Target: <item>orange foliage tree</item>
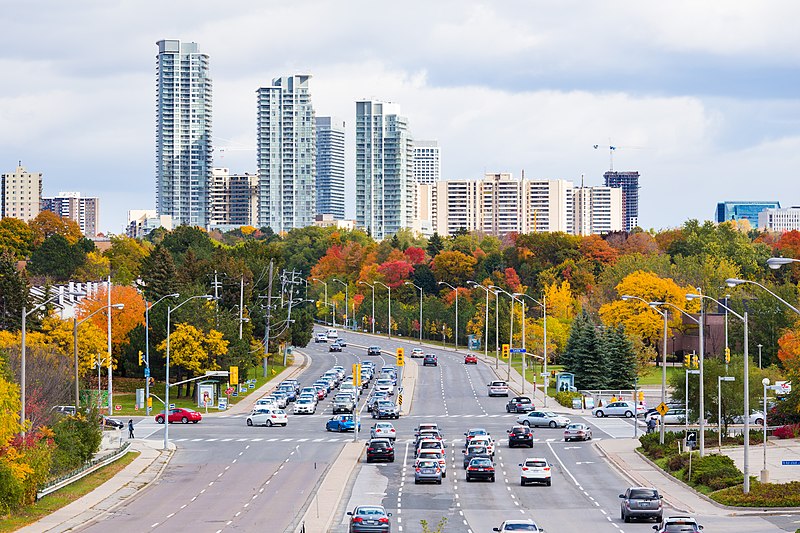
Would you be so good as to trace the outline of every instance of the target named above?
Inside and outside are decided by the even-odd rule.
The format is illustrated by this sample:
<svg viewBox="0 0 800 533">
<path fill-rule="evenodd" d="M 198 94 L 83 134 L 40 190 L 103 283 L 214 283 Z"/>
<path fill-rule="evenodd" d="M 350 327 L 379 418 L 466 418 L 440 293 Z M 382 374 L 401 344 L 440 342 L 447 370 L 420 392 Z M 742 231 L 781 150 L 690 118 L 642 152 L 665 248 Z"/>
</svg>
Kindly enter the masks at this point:
<svg viewBox="0 0 800 533">
<path fill-rule="evenodd" d="M 133 287 L 113 285 L 111 292 L 111 305 L 124 304 L 124 309 L 112 309 L 111 328 L 112 354 L 119 354 L 121 345 L 127 341 L 129 333 L 137 326 L 144 323 L 145 302 L 140 294 Z M 95 293 L 81 302 L 78 311 L 78 318 L 82 319 L 107 305 L 108 299 L 106 287 L 102 287 Z M 98 311 L 89 321 L 105 333 L 107 329 L 107 316 L 105 311 Z"/>
<path fill-rule="evenodd" d="M 795 372 L 800 371 L 800 322 L 793 329 L 789 329 L 778 340 L 778 357 L 784 367 L 788 370 Z"/>
</svg>

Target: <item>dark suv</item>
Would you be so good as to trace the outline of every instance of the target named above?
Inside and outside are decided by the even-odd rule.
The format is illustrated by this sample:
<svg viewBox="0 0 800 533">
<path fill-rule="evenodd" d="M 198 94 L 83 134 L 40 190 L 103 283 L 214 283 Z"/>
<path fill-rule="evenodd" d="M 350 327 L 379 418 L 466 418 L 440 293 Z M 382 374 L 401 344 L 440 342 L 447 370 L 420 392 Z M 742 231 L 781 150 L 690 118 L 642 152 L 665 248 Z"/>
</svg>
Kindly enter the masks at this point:
<svg viewBox="0 0 800 533">
<path fill-rule="evenodd" d="M 434 366 L 438 366 L 437 356 L 434 354 L 425 354 L 423 362 L 423 366 L 427 366 L 429 365 Z"/>
<path fill-rule="evenodd" d="M 533 432 L 529 427 L 521 426 L 516 426 L 508 430 L 508 442 L 509 448 L 517 446 L 527 446 L 532 449 L 533 445 Z"/>
<path fill-rule="evenodd" d="M 388 439 L 373 439 L 367 443 L 367 462 L 370 463 L 377 460 L 385 460 L 389 462 L 394 462 L 394 447 Z"/>
<path fill-rule="evenodd" d="M 369 346 L 367 350 L 367 355 L 370 356 L 379 356 L 381 355 L 381 351 L 380 347 L 376 346 Z"/>
</svg>

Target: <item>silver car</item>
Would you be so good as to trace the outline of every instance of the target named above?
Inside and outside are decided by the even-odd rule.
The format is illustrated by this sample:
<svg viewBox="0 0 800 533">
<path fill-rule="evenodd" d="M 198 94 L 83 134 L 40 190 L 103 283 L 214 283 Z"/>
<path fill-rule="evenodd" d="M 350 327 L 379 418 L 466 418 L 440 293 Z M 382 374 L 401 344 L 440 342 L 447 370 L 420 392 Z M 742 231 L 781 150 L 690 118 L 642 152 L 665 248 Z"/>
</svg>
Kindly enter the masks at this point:
<svg viewBox="0 0 800 533">
<path fill-rule="evenodd" d="M 552 428 L 561 427 L 565 427 L 570 424 L 570 419 L 552 412 L 540 411 L 532 411 L 518 416 L 516 422 L 529 427 L 548 427 Z"/>
<path fill-rule="evenodd" d="M 632 518 L 652 519 L 658 522 L 662 521 L 663 513 L 662 496 L 658 493 L 657 489 L 650 487 L 629 487 L 625 493 L 618 496 L 622 499 L 620 517 L 625 523 L 630 522 Z"/>
<path fill-rule="evenodd" d="M 592 430 L 588 425 L 581 423 L 571 423 L 566 428 L 564 432 L 564 440 L 567 442 L 574 440 L 579 440 L 583 441 L 592 439 Z"/>
<path fill-rule="evenodd" d="M 417 461 L 415 468 L 415 484 L 426 482 L 431 482 L 441 484 L 442 482 L 442 471 L 437 460 L 427 459 Z"/>
</svg>

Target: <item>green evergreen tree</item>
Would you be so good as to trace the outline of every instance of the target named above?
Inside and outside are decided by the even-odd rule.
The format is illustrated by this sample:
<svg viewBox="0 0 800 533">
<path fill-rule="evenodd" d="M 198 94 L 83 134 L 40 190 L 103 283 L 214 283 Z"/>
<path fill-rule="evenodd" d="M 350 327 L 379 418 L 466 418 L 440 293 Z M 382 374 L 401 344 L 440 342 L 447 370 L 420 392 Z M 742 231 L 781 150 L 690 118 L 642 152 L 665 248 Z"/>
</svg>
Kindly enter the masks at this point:
<svg viewBox="0 0 800 533">
<path fill-rule="evenodd" d="M 143 260 L 142 265 L 142 273 L 141 277 L 143 281 L 145 295 L 148 300 L 153 302 L 168 294 L 177 292 L 178 285 L 176 268 L 171 254 L 163 245 L 158 245 L 148 257 Z"/>
<path fill-rule="evenodd" d="M 88 246 L 83 239 L 71 246 L 66 238 L 58 234 L 54 234 L 47 238 L 32 254 L 27 268 L 32 274 L 50 278 L 55 281 L 66 281 L 71 279 L 77 268 L 85 262 Z"/>
<path fill-rule="evenodd" d="M 13 254 L 9 252 L 5 252 L 0 255 L 0 329 L 14 331 L 21 329 L 21 315 L 23 306 L 28 300 L 28 283 L 24 273 L 17 271 L 16 260 Z"/>
<path fill-rule="evenodd" d="M 636 367 L 637 363 L 636 356 L 632 341 L 626 336 L 623 325 L 606 328 L 600 341 L 600 350 L 605 357 L 608 380 L 607 387 L 613 389 L 626 389 L 633 388 L 636 377 Z"/>
<path fill-rule="evenodd" d="M 440 235 L 435 231 L 428 241 L 427 249 L 427 253 L 432 259 L 440 252 L 444 249 L 444 244 L 442 239 Z"/>
<path fill-rule="evenodd" d="M 607 370 L 605 366 L 605 359 L 602 352 L 599 348 L 599 343 L 594 323 L 587 312 L 583 310 L 573 323 L 567 345 L 566 355 L 564 363 L 567 370 L 575 375 L 575 386 L 579 389 L 601 389 L 607 387 Z"/>
</svg>

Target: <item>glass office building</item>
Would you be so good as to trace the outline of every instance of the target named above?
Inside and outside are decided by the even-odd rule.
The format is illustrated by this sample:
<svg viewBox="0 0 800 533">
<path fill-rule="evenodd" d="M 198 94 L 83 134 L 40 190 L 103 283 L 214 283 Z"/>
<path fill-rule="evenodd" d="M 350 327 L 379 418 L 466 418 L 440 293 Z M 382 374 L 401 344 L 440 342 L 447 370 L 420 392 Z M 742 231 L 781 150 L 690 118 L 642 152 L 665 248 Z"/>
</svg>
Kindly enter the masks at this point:
<svg viewBox="0 0 800 533">
<path fill-rule="evenodd" d="M 780 202 L 758 201 L 725 201 L 717 204 L 715 221 L 719 223 L 731 220 L 748 220 L 753 228 L 759 227 L 759 213 L 767 209 L 780 209 Z"/>
</svg>

